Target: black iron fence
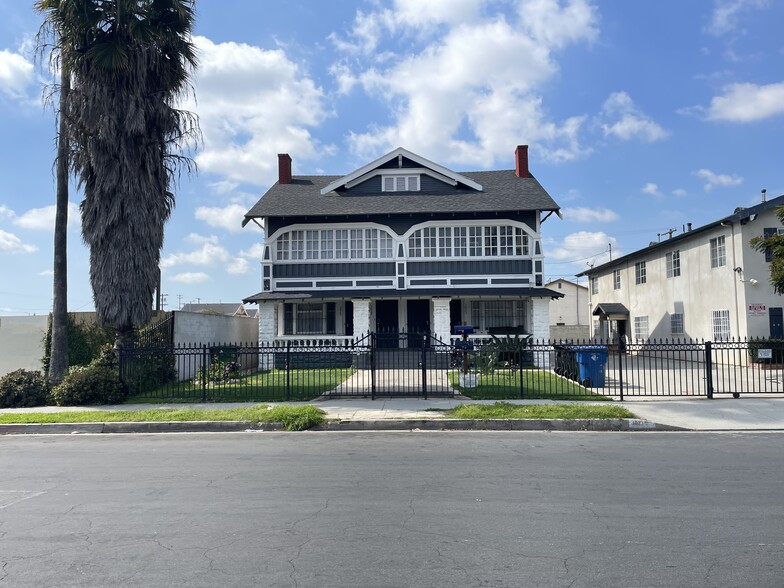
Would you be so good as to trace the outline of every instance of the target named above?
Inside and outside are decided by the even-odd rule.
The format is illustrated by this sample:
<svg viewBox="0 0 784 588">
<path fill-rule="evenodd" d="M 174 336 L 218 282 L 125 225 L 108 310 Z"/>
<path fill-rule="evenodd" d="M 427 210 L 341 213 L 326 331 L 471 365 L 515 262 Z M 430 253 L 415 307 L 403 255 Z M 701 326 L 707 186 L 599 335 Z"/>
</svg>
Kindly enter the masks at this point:
<svg viewBox="0 0 784 588">
<path fill-rule="evenodd" d="M 427 334 L 373 334 L 349 343 L 303 346 L 290 343 L 235 344 L 176 346 L 153 343 L 123 350 L 120 360 L 121 376 L 134 401 L 281 401 L 310 400 L 319 396 L 372 398 L 389 396 L 444 397 L 459 395 L 480 399 L 540 398 L 593 400 L 647 396 L 712 397 L 716 394 L 751 394 L 784 393 L 784 340 L 680 341 L 655 340 L 639 341 L 537 341 L 501 336 L 480 344 L 455 345 L 440 341 Z"/>
</svg>

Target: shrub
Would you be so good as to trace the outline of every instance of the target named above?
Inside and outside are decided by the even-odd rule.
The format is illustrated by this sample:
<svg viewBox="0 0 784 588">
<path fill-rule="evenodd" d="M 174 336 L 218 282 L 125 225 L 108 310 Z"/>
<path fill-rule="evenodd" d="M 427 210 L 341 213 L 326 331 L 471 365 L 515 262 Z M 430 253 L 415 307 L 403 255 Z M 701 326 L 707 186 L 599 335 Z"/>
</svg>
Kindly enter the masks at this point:
<svg viewBox="0 0 784 588">
<path fill-rule="evenodd" d="M 74 314 L 68 314 L 67 330 L 69 366 L 86 366 L 97 357 L 104 346 L 113 343 L 115 338 L 114 330 L 110 327 L 104 327 L 92 322 L 76 322 Z M 47 332 L 44 338 L 44 355 L 41 360 L 44 374 L 48 373 L 50 360 L 52 327 L 50 319 Z"/>
<path fill-rule="evenodd" d="M 127 391 L 120 380 L 116 356 L 111 346 L 105 346 L 100 352 L 99 356 L 87 366 L 77 366 L 71 368 L 61 384 L 55 387 L 51 393 L 53 401 L 58 405 L 63 406 L 98 404 L 115 404 L 123 402 L 127 396 Z"/>
<path fill-rule="evenodd" d="M 12 408 L 29 407 L 46 405 L 49 400 L 49 387 L 46 379 L 41 372 L 19 369 L 0 378 L 0 408 Z"/>
</svg>

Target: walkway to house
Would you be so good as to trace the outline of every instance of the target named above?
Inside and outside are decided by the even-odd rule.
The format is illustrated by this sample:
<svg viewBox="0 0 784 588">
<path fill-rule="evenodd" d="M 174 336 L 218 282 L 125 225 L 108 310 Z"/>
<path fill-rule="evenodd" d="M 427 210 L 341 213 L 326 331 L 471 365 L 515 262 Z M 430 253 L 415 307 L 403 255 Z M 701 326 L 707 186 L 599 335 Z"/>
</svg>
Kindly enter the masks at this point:
<svg viewBox="0 0 784 588">
<path fill-rule="evenodd" d="M 423 396 L 423 371 L 420 367 L 412 369 L 375 369 L 375 395 L 380 396 Z M 355 396 L 370 397 L 372 393 L 372 372 L 368 369 L 360 369 L 327 394 L 337 396 Z M 427 369 L 424 374 L 427 381 L 427 395 L 450 397 L 455 395 L 456 391 L 450 384 L 447 371 L 443 369 Z"/>
</svg>

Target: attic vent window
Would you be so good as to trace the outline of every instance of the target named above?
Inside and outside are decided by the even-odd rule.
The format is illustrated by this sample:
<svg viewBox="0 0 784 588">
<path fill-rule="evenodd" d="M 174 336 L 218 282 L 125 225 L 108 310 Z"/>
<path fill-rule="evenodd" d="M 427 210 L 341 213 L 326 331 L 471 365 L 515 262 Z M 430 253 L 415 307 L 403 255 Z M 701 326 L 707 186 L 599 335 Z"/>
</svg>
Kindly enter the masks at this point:
<svg viewBox="0 0 784 588">
<path fill-rule="evenodd" d="M 412 176 L 392 175 L 382 176 L 382 185 L 384 193 L 386 192 L 420 191 L 419 175 Z"/>
</svg>

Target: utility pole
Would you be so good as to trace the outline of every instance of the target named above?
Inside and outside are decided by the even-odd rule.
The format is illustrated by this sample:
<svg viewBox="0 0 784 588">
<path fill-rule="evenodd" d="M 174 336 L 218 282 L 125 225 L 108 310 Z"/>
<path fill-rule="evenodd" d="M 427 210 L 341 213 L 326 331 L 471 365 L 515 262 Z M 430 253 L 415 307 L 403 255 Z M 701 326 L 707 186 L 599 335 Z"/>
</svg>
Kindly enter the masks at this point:
<svg viewBox="0 0 784 588">
<path fill-rule="evenodd" d="M 609 255 L 609 260 L 612 261 L 612 243 L 608 243 Z"/>
<path fill-rule="evenodd" d="M 177 294 L 178 304 L 178 310 L 182 308 L 182 301 L 183 295 L 181 294 Z"/>
</svg>

